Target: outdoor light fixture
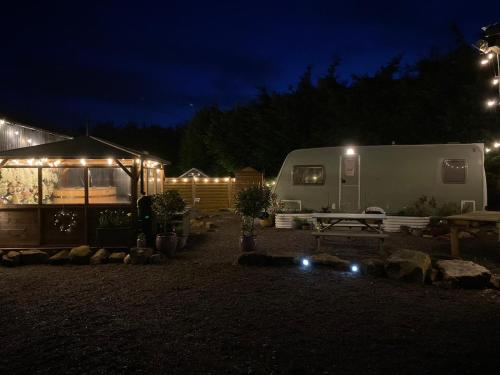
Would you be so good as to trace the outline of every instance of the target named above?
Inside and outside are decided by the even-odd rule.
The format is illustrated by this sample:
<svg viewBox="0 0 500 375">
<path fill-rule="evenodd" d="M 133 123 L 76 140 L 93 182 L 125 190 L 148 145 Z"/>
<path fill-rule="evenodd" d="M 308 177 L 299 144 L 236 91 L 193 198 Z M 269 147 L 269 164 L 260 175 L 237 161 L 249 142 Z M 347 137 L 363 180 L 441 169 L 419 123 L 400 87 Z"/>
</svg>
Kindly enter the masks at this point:
<svg viewBox="0 0 500 375">
<path fill-rule="evenodd" d="M 354 264 L 352 265 L 351 266 L 351 272 L 355 273 L 359 272 L 359 266 L 355 264 Z"/>
<path fill-rule="evenodd" d="M 493 148 L 497 148 L 500 147 L 500 143 L 496 142 L 495 142 L 493 146 L 495 147 Z"/>
<path fill-rule="evenodd" d="M 487 101 L 486 104 L 488 107 L 493 107 L 496 103 L 496 101 L 491 99 Z"/>
<path fill-rule="evenodd" d="M 481 65 L 485 65 L 489 63 L 491 61 L 488 59 L 482 59 L 480 62 Z"/>
<path fill-rule="evenodd" d="M 310 265 L 310 261 L 306 258 L 304 258 L 301 260 L 301 264 L 305 267 L 308 267 Z"/>
<path fill-rule="evenodd" d="M 177 179 L 173 178 L 175 179 L 172 179 L 173 184 L 174 183 L 177 183 Z"/>
<path fill-rule="evenodd" d="M 345 154 L 348 155 L 355 155 L 355 151 L 354 148 L 350 147 L 348 149 L 347 147 Z"/>
<path fill-rule="evenodd" d="M 107 161 L 108 165 L 110 165 L 111 166 L 113 162 L 111 158 L 108 158 Z"/>
<path fill-rule="evenodd" d="M 491 149 L 486 147 L 485 150 L 486 153 L 488 153 L 492 150 Z"/>
<path fill-rule="evenodd" d="M 86 160 L 82 158 L 81 160 L 80 158 L 80 161 L 81 165 L 85 166 L 86 164 Z"/>
<path fill-rule="evenodd" d="M 492 85 L 497 85 L 500 81 L 499 77 L 494 77 L 492 80 Z"/>
</svg>

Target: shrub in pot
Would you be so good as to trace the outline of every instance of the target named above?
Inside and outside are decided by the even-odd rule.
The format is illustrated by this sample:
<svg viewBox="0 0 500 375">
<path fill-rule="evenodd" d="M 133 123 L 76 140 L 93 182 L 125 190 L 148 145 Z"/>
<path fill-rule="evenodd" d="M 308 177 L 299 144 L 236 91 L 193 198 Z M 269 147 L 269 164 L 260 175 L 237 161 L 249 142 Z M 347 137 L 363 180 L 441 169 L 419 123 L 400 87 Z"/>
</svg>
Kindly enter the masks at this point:
<svg viewBox="0 0 500 375">
<path fill-rule="evenodd" d="M 172 220 L 175 214 L 185 210 L 185 203 L 177 190 L 170 190 L 159 194 L 154 195 L 152 198 L 152 208 L 160 225 L 161 231 L 156 237 L 156 246 L 157 250 L 171 257 L 175 255 L 177 244 L 177 237 L 175 231 L 175 229 L 172 224 Z"/>
<path fill-rule="evenodd" d="M 271 203 L 270 198 L 271 194 L 269 188 L 258 186 L 251 186 L 241 191 L 237 194 L 235 206 L 236 210 L 242 217 L 242 234 L 240 240 L 240 247 L 242 251 L 251 251 L 255 250 L 255 237 L 254 233 L 255 227 L 255 220 L 263 211 L 265 212 L 269 207 Z"/>
</svg>

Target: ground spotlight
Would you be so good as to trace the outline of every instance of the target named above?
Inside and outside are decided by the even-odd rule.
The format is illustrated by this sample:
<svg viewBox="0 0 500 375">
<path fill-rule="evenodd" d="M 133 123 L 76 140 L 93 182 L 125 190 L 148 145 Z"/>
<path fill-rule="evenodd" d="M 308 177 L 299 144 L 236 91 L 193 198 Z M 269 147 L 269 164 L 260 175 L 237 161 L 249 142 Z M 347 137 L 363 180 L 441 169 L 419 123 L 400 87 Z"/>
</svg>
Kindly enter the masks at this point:
<svg viewBox="0 0 500 375">
<path fill-rule="evenodd" d="M 301 261 L 301 263 L 304 267 L 308 267 L 310 264 L 310 263 L 309 259 L 305 258 L 304 257 Z"/>
<path fill-rule="evenodd" d="M 351 266 L 351 272 L 355 273 L 359 272 L 359 266 L 355 264 L 354 264 L 352 265 Z"/>
</svg>

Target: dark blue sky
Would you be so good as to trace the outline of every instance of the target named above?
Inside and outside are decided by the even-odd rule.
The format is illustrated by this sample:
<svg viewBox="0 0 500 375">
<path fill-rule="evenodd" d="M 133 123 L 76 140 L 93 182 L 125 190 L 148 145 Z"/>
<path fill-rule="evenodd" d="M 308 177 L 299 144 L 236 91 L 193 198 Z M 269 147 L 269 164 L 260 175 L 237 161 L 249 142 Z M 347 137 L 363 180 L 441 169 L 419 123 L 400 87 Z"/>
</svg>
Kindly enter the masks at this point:
<svg viewBox="0 0 500 375">
<path fill-rule="evenodd" d="M 189 118 L 200 106 L 218 104 L 224 107 L 253 99 L 259 86 L 282 91 L 295 83 L 308 65 L 312 65 L 315 74 L 322 74 L 334 56 L 343 59 L 338 74 L 347 81 L 351 74 L 372 73 L 399 53 L 404 53 L 404 63 L 411 63 L 434 48 L 445 50 L 454 42 L 449 26 L 454 21 L 469 41 L 477 40 L 481 26 L 500 20 L 500 7 L 497 1 L 341 1 L 186 1 L 103 1 L 98 5 L 87 2 L 35 2 L 31 5 L 2 4 L 0 28 L 0 112 L 36 125 L 81 126 L 88 117 L 92 123 L 107 121 L 121 123 L 132 121 L 149 124 L 173 125 Z"/>
</svg>

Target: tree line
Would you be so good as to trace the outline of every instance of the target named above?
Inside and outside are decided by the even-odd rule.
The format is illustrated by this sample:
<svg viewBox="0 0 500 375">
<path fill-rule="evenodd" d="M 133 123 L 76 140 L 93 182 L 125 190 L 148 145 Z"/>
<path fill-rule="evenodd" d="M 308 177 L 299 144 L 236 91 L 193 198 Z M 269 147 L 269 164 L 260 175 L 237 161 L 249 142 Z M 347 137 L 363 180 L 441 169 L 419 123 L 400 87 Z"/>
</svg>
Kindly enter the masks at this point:
<svg viewBox="0 0 500 375">
<path fill-rule="evenodd" d="M 498 134 L 498 114 L 485 106 L 485 100 L 491 92 L 491 72 L 480 68 L 478 54 L 463 39 L 459 39 L 453 49 L 445 53 L 433 52 L 411 65 L 402 65 L 402 56 L 397 56 L 372 75 L 354 75 L 349 82 L 339 79 L 337 72 L 341 60 L 334 60 L 325 73 L 314 81 L 310 66 L 294 85 L 284 92 L 273 92 L 261 87 L 254 100 L 225 110 L 216 105 L 204 107 L 182 126 L 174 127 L 127 125 L 121 128 L 111 124 L 100 124 L 91 128 L 93 134 L 133 148 L 145 149 L 172 162 L 169 174 L 175 175 L 194 166 L 214 175 L 226 175 L 241 167 L 250 166 L 265 172 L 267 176 L 275 176 L 288 152 L 300 148 L 356 144 L 360 145 L 465 142 L 491 142 Z"/>
</svg>

